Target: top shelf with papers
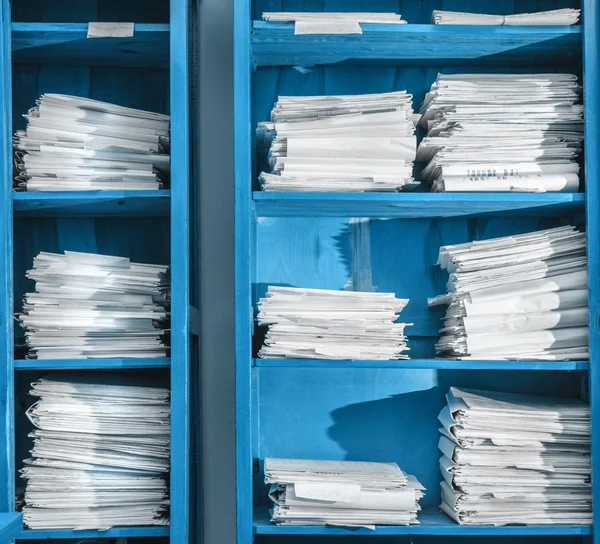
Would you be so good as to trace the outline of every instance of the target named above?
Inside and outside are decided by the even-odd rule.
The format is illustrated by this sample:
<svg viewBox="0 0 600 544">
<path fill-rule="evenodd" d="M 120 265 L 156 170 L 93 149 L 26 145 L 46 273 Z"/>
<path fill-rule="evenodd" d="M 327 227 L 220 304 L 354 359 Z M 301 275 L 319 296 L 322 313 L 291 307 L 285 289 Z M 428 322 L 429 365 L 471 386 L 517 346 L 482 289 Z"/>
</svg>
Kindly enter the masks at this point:
<svg viewBox="0 0 600 544">
<path fill-rule="evenodd" d="M 15 63 L 53 64 L 93 66 L 140 67 L 169 68 L 169 43 L 170 37 L 169 24 L 134 24 L 134 36 L 125 38 L 87 38 L 88 23 L 12 23 L 12 43 L 13 59 Z"/>
<path fill-rule="evenodd" d="M 497 65 L 506 63 L 525 65 L 553 65 L 578 62 L 581 57 L 582 35 L 581 26 L 461 26 L 418 24 L 395 25 L 391 24 L 362 24 L 363 35 L 294 35 L 294 23 L 277 23 L 254 20 L 250 37 L 254 66 L 311 66 L 346 62 L 351 63 L 380 62 L 415 66 L 434 65 Z"/>
</svg>

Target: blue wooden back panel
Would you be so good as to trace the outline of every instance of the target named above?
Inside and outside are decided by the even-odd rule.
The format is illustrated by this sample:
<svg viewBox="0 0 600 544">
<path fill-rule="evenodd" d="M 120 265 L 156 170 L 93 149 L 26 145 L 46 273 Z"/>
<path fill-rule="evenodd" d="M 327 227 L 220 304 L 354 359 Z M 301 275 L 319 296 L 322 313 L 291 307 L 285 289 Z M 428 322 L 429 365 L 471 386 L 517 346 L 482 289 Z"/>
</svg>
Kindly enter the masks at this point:
<svg viewBox="0 0 600 544">
<path fill-rule="evenodd" d="M 485 1 L 475 0 L 428 0 L 422 1 L 404 0 L 262 0 L 254 0 L 252 13 L 253 19 L 260 19 L 263 12 L 268 11 L 355 11 L 388 12 L 400 13 L 404 19 L 411 23 L 429 23 L 431 19 L 431 12 L 435 9 L 466 11 L 495 14 L 507 14 L 546 10 L 567 7 L 579 7 L 579 0 L 489 0 Z"/>
</svg>

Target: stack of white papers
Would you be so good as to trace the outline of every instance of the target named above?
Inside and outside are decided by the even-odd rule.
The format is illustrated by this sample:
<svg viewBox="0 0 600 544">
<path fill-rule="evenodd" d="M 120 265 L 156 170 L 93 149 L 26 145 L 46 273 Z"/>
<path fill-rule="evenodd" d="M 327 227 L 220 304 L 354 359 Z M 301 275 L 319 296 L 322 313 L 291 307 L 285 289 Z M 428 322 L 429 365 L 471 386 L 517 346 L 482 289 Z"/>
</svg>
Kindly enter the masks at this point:
<svg viewBox="0 0 600 544">
<path fill-rule="evenodd" d="M 279 525 L 325 525 L 375 528 L 375 525 L 401 525 L 418 524 L 417 513 L 420 509 L 419 502 L 424 495 L 424 489 L 414 476 L 405 474 L 396 463 L 380 463 L 345 461 L 331 461 L 265 458 L 265 483 L 271 484 L 270 497 L 274 504 L 271 521 Z"/>
<path fill-rule="evenodd" d="M 27 278 L 35 281 L 35 292 L 24 295 L 23 312 L 19 317 L 32 358 L 47 359 L 98 358 L 107 357 L 167 357 L 166 336 L 169 316 L 170 290 L 169 266 L 163 266 L 131 263 L 128 258 L 72 252 L 67 251 L 63 255 L 42 252 L 34 260 L 33 268 L 26 273 Z"/>
<path fill-rule="evenodd" d="M 403 91 L 381 94 L 336 96 L 280 97 L 271 112 L 271 122 L 259 124 L 257 137 L 266 147 L 270 146 L 269 163 L 272 172 L 259 175 L 263 190 L 297 192 L 337 192 L 396 191 L 413 182 L 412 170 L 416 152 L 415 124 L 419 121 L 412 108 L 412 96 Z"/>
<path fill-rule="evenodd" d="M 30 435 L 33 439 L 32 457 L 25 460 L 21 475 L 27 482 L 23 512 L 24 522 L 30 529 L 52 529 L 63 528 L 104 530 L 118 525 L 167 525 L 168 489 L 164 474 L 169 471 L 170 423 L 169 390 L 152 381 L 130 376 L 89 373 L 49 374 L 32 384 L 31 395 L 41 398 L 26 413 L 36 429 Z"/>
<path fill-rule="evenodd" d="M 567 26 L 576 24 L 579 20 L 581 9 L 576 9 L 567 8 L 540 12 L 505 15 L 507 16 L 485 14 L 458 12 L 438 10 L 432 11 L 432 24 L 447 25 L 491 25 L 496 26 L 500 25 L 547 26 L 565 25 Z"/>
<path fill-rule="evenodd" d="M 440 459 L 442 510 L 460 524 L 491 524 L 496 525 L 519 524 L 590 524 L 592 520 L 591 505 L 590 414 L 588 405 L 579 400 L 552 398 L 481 391 L 462 390 L 452 387 L 447 396 L 447 404 L 438 417 L 442 424 L 439 447 L 443 455 Z"/>
<path fill-rule="evenodd" d="M 263 20 L 277 22 L 295 22 L 295 34 L 362 34 L 360 23 L 406 24 L 399 14 L 392 13 L 344 12 L 263 12 Z"/>
<path fill-rule="evenodd" d="M 17 131 L 14 138 L 16 161 L 15 189 L 33 191 L 153 190 L 162 188 L 168 181 L 170 168 L 169 145 L 169 116 L 115 105 L 90 99 L 58 94 L 44 94 L 26 115 L 27 127 L 25 131 Z"/>
<path fill-rule="evenodd" d="M 577 162 L 583 143 L 583 106 L 579 104 L 580 92 L 576 76 L 568 74 L 483 74 L 445 75 L 439 74 L 423 104 L 421 124 L 428 133 L 418 147 L 417 160 L 426 163 L 421 180 L 432 184 L 431 190 L 438 192 L 486 191 L 491 192 L 577 192 L 579 188 L 579 166 Z"/>
<path fill-rule="evenodd" d="M 360 292 L 278 287 L 269 286 L 266 297 L 258 302 L 258 324 L 269 326 L 264 345 L 258 353 L 261 358 L 311 358 L 344 360 L 361 359 L 409 359 L 404 352 L 409 350 L 405 333 L 406 323 L 396 323 L 400 313 L 408 303 L 408 299 L 397 299 L 393 293 Z"/>
<path fill-rule="evenodd" d="M 448 304 L 436 351 L 440 355 L 453 358 L 554 360 L 584 360 L 588 358 L 588 315 L 586 237 L 571 225 L 543 231 L 441 247 L 437 263 L 450 274 L 447 286 L 449 293 L 431 300 L 429 305 Z"/>
</svg>

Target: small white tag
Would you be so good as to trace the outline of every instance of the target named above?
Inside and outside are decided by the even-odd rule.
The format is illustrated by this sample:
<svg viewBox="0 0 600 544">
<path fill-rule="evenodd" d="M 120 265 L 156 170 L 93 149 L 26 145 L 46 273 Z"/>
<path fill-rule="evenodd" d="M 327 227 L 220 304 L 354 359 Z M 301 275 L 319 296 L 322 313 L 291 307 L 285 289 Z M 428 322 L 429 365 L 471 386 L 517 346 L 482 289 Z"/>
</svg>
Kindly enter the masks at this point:
<svg viewBox="0 0 600 544">
<path fill-rule="evenodd" d="M 337 502 L 351 502 L 359 497 L 361 488 L 359 484 L 346 484 L 312 483 L 294 483 L 295 496 L 299 498 Z"/>
<path fill-rule="evenodd" d="M 128 37 L 133 37 L 134 33 L 134 23 L 121 23 L 99 22 L 90 22 L 88 25 L 88 29 L 87 38 L 98 38 L 117 37 L 121 38 Z"/>
<path fill-rule="evenodd" d="M 359 23 L 346 21 L 335 20 L 319 21 L 304 21 L 300 20 L 295 22 L 295 34 L 298 35 L 323 34 L 335 34 L 339 35 L 348 34 L 362 34 L 362 29 Z"/>
</svg>

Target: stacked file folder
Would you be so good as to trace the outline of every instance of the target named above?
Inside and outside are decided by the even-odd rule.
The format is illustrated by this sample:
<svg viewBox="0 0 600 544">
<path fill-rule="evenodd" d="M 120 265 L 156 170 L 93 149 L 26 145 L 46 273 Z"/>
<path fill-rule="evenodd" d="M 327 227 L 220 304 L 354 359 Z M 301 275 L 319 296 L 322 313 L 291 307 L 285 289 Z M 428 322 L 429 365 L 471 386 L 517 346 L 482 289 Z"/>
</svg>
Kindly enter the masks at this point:
<svg viewBox="0 0 600 544">
<path fill-rule="evenodd" d="M 406 24 L 399 14 L 392 13 L 342 12 L 263 12 L 263 20 L 277 22 L 295 22 L 295 34 L 362 34 L 361 23 L 396 24 Z"/>
<path fill-rule="evenodd" d="M 581 9 L 576 9 L 567 8 L 540 12 L 504 15 L 483 14 L 437 10 L 432 11 L 432 24 L 445 25 L 510 25 L 537 26 L 541 25 L 550 26 L 563 25 L 567 26 L 576 24 L 579 20 Z"/>
<path fill-rule="evenodd" d="M 447 405 L 440 414 L 439 419 L 442 425 L 439 447 L 443 455 L 440 460 L 442 511 L 461 524 L 565 524 L 569 525 L 590 524 L 592 520 L 591 504 L 590 413 L 588 405 L 579 400 L 551 398 L 482 391 L 463 390 L 452 387 L 447 396 Z"/>
<path fill-rule="evenodd" d="M 345 360 L 350 359 L 409 359 L 404 352 L 409 350 L 405 333 L 406 323 L 396 323 L 400 313 L 409 301 L 405 299 L 399 299 L 392 293 L 340 291 L 279 287 L 270 286 L 265 297 L 258 302 L 258 324 L 269 326 L 264 345 L 259 352 L 259 357 L 272 358 L 312 358 Z"/>
<path fill-rule="evenodd" d="M 447 75 L 439 74 L 421 108 L 421 124 L 427 132 L 417 151 L 417 160 L 426 163 L 421 175 L 421 181 L 431 184 L 431 190 L 437 192 L 487 191 L 492 192 L 577 192 L 579 188 L 579 165 L 577 161 L 583 145 L 583 106 L 579 104 L 580 92 L 576 76 L 568 74 L 478 74 Z"/>
<path fill-rule="evenodd" d="M 14 185 L 16 190 L 39 191 L 151 190 L 160 189 L 168 183 L 170 167 L 169 147 L 169 116 L 115 105 L 86 98 L 56 94 L 44 94 L 37 101 L 35 106 L 24 116 L 27 120 L 27 130 L 15 132 L 14 147 L 16 152 Z"/>
<path fill-rule="evenodd" d="M 43 359 L 99 358 L 106 357 L 167 357 L 166 337 L 168 324 L 170 297 L 170 279 L 168 266 L 131 263 L 128 258 L 65 251 L 63 255 L 43 252 L 34 259 L 33 268 L 26 273 L 27 278 L 35 281 L 35 292 L 24 295 L 23 313 L 18 316 L 29 348 L 29 357 Z"/>
<path fill-rule="evenodd" d="M 36 429 L 29 435 L 34 439 L 30 458 L 25 460 L 21 475 L 27 482 L 23 512 L 24 522 L 30 529 L 108 529 L 114 526 L 139 525 L 161 525 L 167 523 L 168 487 L 165 476 L 169 469 L 170 425 L 169 390 L 152 381 L 130 376 L 88 373 L 49 374 L 32 384 L 31 395 L 40 399 L 28 409 L 27 415 Z"/>
<path fill-rule="evenodd" d="M 415 123 L 419 121 L 412 108 L 412 96 L 403 92 L 363 95 L 289 97 L 280 96 L 271 113 L 271 122 L 258 124 L 258 141 L 265 147 L 270 147 L 269 162 L 271 173 L 263 172 L 260 176 L 263 190 L 298 192 L 334 192 L 397 191 L 413 183 L 412 170 L 416 152 Z"/>
<path fill-rule="evenodd" d="M 449 272 L 448 293 L 430 301 L 431 306 L 448 305 L 436 350 L 439 355 L 452 358 L 553 360 L 584 360 L 588 358 L 588 309 L 586 243 L 585 234 L 570 226 L 537 232 L 441 247 L 438 264 Z"/>
<path fill-rule="evenodd" d="M 264 465 L 265 483 L 271 484 L 270 497 L 274 504 L 271 521 L 279 525 L 324 525 L 366 527 L 372 528 L 376 525 L 401 525 L 418 524 L 417 513 L 420 509 L 419 502 L 424 495 L 424 489 L 414 476 L 405 474 L 396 463 L 379 463 L 344 461 L 329 461 L 267 458 Z"/>
</svg>

